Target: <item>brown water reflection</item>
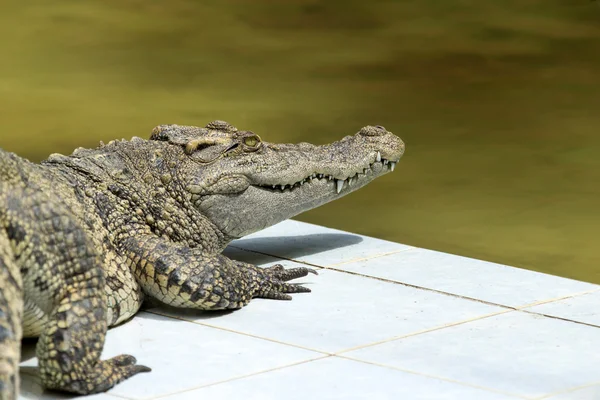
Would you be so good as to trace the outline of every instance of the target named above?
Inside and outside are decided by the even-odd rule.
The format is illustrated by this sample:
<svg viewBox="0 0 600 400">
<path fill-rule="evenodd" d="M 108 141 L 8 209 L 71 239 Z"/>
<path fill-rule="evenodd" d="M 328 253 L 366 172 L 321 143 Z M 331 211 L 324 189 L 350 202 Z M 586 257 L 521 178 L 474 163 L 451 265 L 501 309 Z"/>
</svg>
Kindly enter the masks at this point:
<svg viewBox="0 0 600 400">
<path fill-rule="evenodd" d="M 323 143 L 357 131 L 364 124 L 380 124 L 400 135 L 407 143 L 407 153 L 395 172 L 351 196 L 303 215 L 300 219 L 406 243 L 591 281 L 600 282 L 600 253 L 595 246 L 599 235 L 600 171 L 600 6 L 587 0 L 423 1 L 307 1 L 229 0 L 217 2 L 128 0 L 31 2 L 3 1 L 0 17 L 0 146 L 38 161 L 52 152 L 68 153 L 76 146 L 93 146 L 100 140 L 148 134 L 152 126 L 163 123 L 202 124 L 218 118 L 255 131 L 269 141 L 309 141 Z"/>
</svg>

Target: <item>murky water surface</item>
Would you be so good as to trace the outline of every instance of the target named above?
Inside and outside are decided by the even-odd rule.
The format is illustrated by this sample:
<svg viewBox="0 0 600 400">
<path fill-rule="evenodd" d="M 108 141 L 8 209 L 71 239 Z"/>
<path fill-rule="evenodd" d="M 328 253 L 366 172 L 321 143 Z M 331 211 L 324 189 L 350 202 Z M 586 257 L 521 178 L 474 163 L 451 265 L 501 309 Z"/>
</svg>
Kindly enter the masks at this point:
<svg viewBox="0 0 600 400">
<path fill-rule="evenodd" d="M 407 142 L 407 152 L 394 173 L 343 199 L 300 216 L 303 220 L 405 243 L 600 283 L 600 212 L 600 6 L 586 0 L 429 1 L 354 0 L 304 1 L 234 0 L 199 2 L 190 0 L 152 1 L 145 0 L 31 1 L 3 0 L 0 22 L 0 146 L 37 161 L 54 152 L 70 153 L 77 146 L 95 146 L 99 140 L 148 135 L 152 127 L 161 123 L 200 124 L 219 118 L 256 132 L 269 141 L 325 143 L 356 132 L 364 124 L 382 124 Z"/>
</svg>

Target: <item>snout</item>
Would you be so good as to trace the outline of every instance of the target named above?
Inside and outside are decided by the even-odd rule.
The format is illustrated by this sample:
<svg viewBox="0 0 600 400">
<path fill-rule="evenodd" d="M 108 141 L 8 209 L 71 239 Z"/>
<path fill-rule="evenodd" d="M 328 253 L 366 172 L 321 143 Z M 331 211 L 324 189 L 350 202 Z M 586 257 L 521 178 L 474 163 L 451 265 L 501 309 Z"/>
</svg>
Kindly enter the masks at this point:
<svg viewBox="0 0 600 400">
<path fill-rule="evenodd" d="M 365 141 L 368 146 L 381 152 L 381 156 L 387 159 L 396 161 L 400 159 L 404 153 L 405 149 L 405 144 L 399 137 L 388 131 L 382 126 L 378 125 L 374 126 L 365 126 L 356 134 Z"/>
</svg>

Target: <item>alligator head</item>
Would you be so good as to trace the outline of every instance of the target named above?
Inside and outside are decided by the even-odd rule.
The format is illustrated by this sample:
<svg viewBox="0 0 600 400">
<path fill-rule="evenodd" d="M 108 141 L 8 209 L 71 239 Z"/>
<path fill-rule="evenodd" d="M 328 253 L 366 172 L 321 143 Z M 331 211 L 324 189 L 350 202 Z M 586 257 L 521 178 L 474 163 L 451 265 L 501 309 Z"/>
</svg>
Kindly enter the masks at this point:
<svg viewBox="0 0 600 400">
<path fill-rule="evenodd" d="M 306 143 L 292 144 L 275 144 L 263 141 L 253 132 L 239 130 L 224 121 L 214 121 L 203 128 L 174 125 L 162 125 L 154 128 L 151 139 L 169 142 L 179 146 L 186 155 L 184 164 L 185 188 L 195 207 L 225 234 L 233 238 L 239 238 L 341 197 L 362 187 L 376 178 L 394 170 L 405 149 L 405 145 L 401 139 L 380 126 L 366 126 L 357 133 L 331 144 L 319 146 Z"/>
</svg>

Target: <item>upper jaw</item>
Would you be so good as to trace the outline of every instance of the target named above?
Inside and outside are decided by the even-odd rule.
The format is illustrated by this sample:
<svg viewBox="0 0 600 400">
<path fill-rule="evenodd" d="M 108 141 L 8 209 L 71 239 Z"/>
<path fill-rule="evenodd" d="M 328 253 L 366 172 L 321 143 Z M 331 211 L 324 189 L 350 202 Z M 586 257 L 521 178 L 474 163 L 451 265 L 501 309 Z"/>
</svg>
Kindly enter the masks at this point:
<svg viewBox="0 0 600 400">
<path fill-rule="evenodd" d="M 338 171 L 321 172 L 327 168 L 315 168 L 318 172 L 309 173 L 299 180 L 276 183 L 254 183 L 251 185 L 259 187 L 283 192 L 287 190 L 293 190 L 302 186 L 313 183 L 313 181 L 331 181 L 335 192 L 339 194 L 344 188 L 350 189 L 353 185 L 358 185 L 372 180 L 377 177 L 389 172 L 393 172 L 402 154 L 396 155 L 392 155 L 393 159 L 384 158 L 380 151 L 375 151 L 366 161 L 356 167 L 342 169 Z"/>
<path fill-rule="evenodd" d="M 352 185 L 353 181 L 368 175 L 378 176 L 389 171 L 393 171 L 397 163 L 404 153 L 405 144 L 399 137 L 379 126 L 366 126 L 354 135 L 348 136 L 329 145 L 317 146 L 307 144 L 291 145 L 277 145 L 270 154 L 272 158 L 279 161 L 271 165 L 279 165 L 279 167 L 269 169 L 250 178 L 252 185 L 266 188 L 277 189 L 294 188 L 305 184 L 313 179 L 325 179 L 336 182 L 336 187 L 342 187 L 346 185 Z M 338 193 L 341 189 L 336 189 Z"/>
</svg>

